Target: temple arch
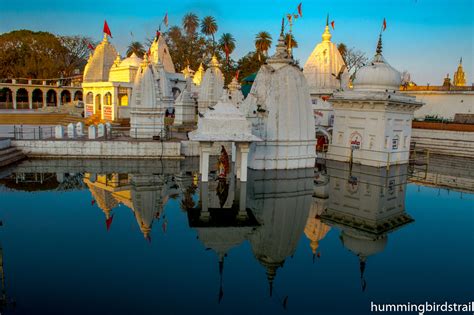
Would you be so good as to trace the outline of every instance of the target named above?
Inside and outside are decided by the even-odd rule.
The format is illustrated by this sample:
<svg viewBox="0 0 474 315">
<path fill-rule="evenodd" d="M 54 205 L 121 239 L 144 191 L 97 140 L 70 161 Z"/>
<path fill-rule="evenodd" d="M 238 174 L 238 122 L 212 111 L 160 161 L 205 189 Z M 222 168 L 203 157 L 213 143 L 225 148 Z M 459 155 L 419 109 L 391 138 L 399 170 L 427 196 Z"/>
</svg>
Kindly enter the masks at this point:
<svg viewBox="0 0 474 315">
<path fill-rule="evenodd" d="M 104 105 L 112 105 L 112 94 L 109 92 L 107 92 L 104 96 Z"/>
<path fill-rule="evenodd" d="M 61 93 L 61 104 L 66 104 L 71 102 L 71 92 L 68 90 L 63 90 Z"/>
<path fill-rule="evenodd" d="M 86 104 L 93 104 L 94 102 L 94 96 L 92 92 L 88 92 L 86 96 Z"/>
<path fill-rule="evenodd" d="M 57 106 L 57 94 L 55 90 L 51 89 L 47 91 L 46 98 L 47 102 L 47 106 Z"/>
<path fill-rule="evenodd" d="M 41 89 L 34 89 L 32 93 L 32 103 L 33 109 L 41 108 L 43 105 L 43 93 Z"/>
<path fill-rule="evenodd" d="M 76 91 L 74 94 L 74 101 L 82 101 L 83 99 L 83 92 L 81 91 Z"/>
<path fill-rule="evenodd" d="M 29 107 L 28 95 L 28 91 L 24 88 L 21 88 L 16 91 L 16 97 L 17 109 L 28 109 Z"/>
<path fill-rule="evenodd" d="M 102 107 L 101 96 L 102 95 L 98 94 L 96 95 L 95 96 L 95 106 L 96 110 L 97 110 L 101 111 Z"/>
<path fill-rule="evenodd" d="M 0 109 L 13 109 L 13 94 L 11 89 L 7 88 L 2 88 L 4 89 L 0 89 Z"/>
</svg>

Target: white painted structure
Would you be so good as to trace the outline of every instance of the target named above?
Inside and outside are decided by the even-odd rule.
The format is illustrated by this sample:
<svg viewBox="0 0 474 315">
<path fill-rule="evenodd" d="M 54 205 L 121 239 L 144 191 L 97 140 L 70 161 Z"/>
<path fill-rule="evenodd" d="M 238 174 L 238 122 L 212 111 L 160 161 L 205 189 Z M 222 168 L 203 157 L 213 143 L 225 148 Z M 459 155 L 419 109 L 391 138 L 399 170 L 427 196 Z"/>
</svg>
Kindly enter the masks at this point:
<svg viewBox="0 0 474 315">
<path fill-rule="evenodd" d="M 408 163 L 411 133 L 411 123 L 414 111 L 423 105 L 413 97 L 403 95 L 398 92 L 401 81 L 401 75 L 385 61 L 382 55 L 381 37 L 377 47 L 377 52 L 370 64 L 363 67 L 359 70 L 355 79 L 353 91 L 336 92 L 331 99 L 335 112 L 335 117 L 332 141 L 326 158 L 341 161 L 349 161 L 377 167 L 383 167 L 388 165 Z"/>
<path fill-rule="evenodd" d="M 199 117 L 197 130 L 189 133 L 190 140 L 200 142 L 200 172 L 202 176 L 202 182 L 208 182 L 209 164 L 209 158 L 211 151 L 212 143 L 221 141 L 230 142 L 235 142 L 237 145 L 237 167 L 240 171 L 238 171 L 237 176 L 243 182 L 247 182 L 247 168 L 249 148 L 249 143 L 259 141 L 261 139 L 253 135 L 252 136 L 250 123 L 240 111 L 230 102 L 227 90 L 222 96 L 220 101 L 210 110 L 204 113 L 203 117 Z"/>
<path fill-rule="evenodd" d="M 220 65 L 215 55 L 214 55 L 211 60 L 205 72 L 201 84 L 200 82 L 198 101 L 198 109 L 201 114 L 207 111 L 209 107 L 214 107 L 220 99 L 223 93 L 224 83 L 224 77 L 220 69 Z"/>
<path fill-rule="evenodd" d="M 250 93 L 245 100 L 240 109 L 252 121 L 252 133 L 263 140 L 262 142 L 254 143 L 250 152 L 250 158 L 249 167 L 256 170 L 275 169 L 292 169 L 314 167 L 315 159 L 315 129 L 309 91 L 305 77 L 299 68 L 294 64 L 294 60 L 289 56 L 285 43 L 282 29 L 276 50 L 276 54 L 268 60 L 268 64 L 262 66 L 258 72 Z"/>
<path fill-rule="evenodd" d="M 193 124 L 196 120 L 196 104 L 195 100 L 192 96 L 192 88 L 193 84 L 190 77 L 188 77 L 186 86 L 180 94 L 176 100 L 174 105 L 175 109 L 175 118 L 174 125 Z"/>
<path fill-rule="evenodd" d="M 136 76 L 133 90 L 134 90 L 131 104 L 130 119 L 130 136 L 134 138 L 150 139 L 156 136 L 164 137 L 164 128 L 164 116 L 166 109 L 173 106 L 173 98 L 171 89 L 168 83 L 167 75 L 162 64 L 158 63 L 157 65 L 150 63 L 145 54 L 145 58 Z"/>
<path fill-rule="evenodd" d="M 234 77 L 230 83 L 228 85 L 228 89 L 230 97 L 231 102 L 239 109 L 241 105 L 244 100 L 244 97 L 241 91 L 241 86 L 236 77 Z"/>
</svg>

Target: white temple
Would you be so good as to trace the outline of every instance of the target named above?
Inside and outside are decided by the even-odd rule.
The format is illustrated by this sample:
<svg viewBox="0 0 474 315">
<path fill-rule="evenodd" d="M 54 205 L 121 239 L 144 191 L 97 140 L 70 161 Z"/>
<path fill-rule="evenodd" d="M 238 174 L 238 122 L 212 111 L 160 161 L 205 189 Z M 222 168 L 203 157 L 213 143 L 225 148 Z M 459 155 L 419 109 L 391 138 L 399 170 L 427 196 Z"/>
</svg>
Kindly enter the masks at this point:
<svg viewBox="0 0 474 315">
<path fill-rule="evenodd" d="M 318 157 L 321 152 L 327 151 L 327 144 L 331 142 L 332 134 L 332 127 L 334 120 L 334 112 L 332 104 L 328 100 L 335 91 L 346 89 L 348 88 L 349 75 L 344 61 L 335 43 L 331 41 L 332 36 L 330 32 L 328 20 L 327 18 L 325 29 L 322 35 L 322 41 L 318 43 L 306 61 L 303 72 L 308 82 L 310 92 L 313 111 L 315 120 Z"/>
<path fill-rule="evenodd" d="M 199 86 L 198 107 L 199 112 L 202 113 L 206 112 L 210 108 L 217 104 L 222 95 L 222 93 L 224 86 L 224 77 L 220 69 L 220 65 L 215 55 L 214 55 L 211 60 L 204 74 Z"/>
<path fill-rule="evenodd" d="M 347 88 L 349 77 L 345 63 L 336 45 L 331 40 L 332 37 L 327 20 L 324 32 L 322 35 L 322 41 L 316 45 L 306 62 L 303 72 L 307 80 L 311 95 L 313 100 L 313 105 L 315 100 L 322 95 L 331 95 L 335 90 Z"/>
<path fill-rule="evenodd" d="M 267 65 L 263 65 L 258 72 L 250 93 L 245 100 L 240 108 L 252 122 L 252 133 L 261 138 L 262 142 L 253 144 L 250 152 L 249 167 L 257 170 L 272 169 L 291 169 L 313 167 L 315 159 L 315 134 L 314 119 L 310 99 L 309 91 L 306 80 L 300 69 L 296 66 L 285 45 L 282 25 L 282 28 L 275 55 L 270 58 Z"/>
<path fill-rule="evenodd" d="M 402 77 L 400 73 L 388 64 L 382 56 L 382 43 L 380 35 L 375 56 L 371 62 L 357 71 L 352 91 L 344 91 L 335 93 L 331 100 L 334 107 L 335 117 L 332 141 L 326 158 L 341 161 L 349 161 L 377 167 L 383 167 L 393 164 L 409 163 L 409 156 L 412 120 L 414 111 L 421 107 L 422 103 L 412 97 L 398 93 Z"/>
<path fill-rule="evenodd" d="M 173 99 L 164 68 L 160 63 L 156 66 L 149 63 L 148 59 L 145 54 L 145 58 L 140 69 L 137 73 L 135 80 L 130 115 L 130 136 L 134 138 L 145 138 L 150 139 L 156 136 L 164 137 L 164 116 L 166 108 L 171 107 L 173 103 Z"/>
</svg>

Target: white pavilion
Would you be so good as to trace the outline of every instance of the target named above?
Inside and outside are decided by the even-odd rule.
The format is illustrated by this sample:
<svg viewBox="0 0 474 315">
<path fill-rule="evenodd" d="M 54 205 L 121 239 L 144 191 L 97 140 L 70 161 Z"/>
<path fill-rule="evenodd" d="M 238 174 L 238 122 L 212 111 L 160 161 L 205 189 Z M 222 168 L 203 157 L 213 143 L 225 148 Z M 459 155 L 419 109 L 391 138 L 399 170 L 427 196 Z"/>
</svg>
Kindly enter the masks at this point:
<svg viewBox="0 0 474 315">
<path fill-rule="evenodd" d="M 332 142 L 327 153 L 327 159 L 353 162 L 378 167 L 384 167 L 394 164 L 401 164 L 408 163 L 409 159 L 410 142 L 412 127 L 411 127 L 414 111 L 421 107 L 422 103 L 418 101 L 413 97 L 398 93 L 401 81 L 401 74 L 387 63 L 382 54 L 382 40 L 380 34 L 375 56 L 369 64 L 359 69 L 353 84 L 353 90 L 336 92 L 331 99 L 334 109 L 335 117 Z"/>
</svg>

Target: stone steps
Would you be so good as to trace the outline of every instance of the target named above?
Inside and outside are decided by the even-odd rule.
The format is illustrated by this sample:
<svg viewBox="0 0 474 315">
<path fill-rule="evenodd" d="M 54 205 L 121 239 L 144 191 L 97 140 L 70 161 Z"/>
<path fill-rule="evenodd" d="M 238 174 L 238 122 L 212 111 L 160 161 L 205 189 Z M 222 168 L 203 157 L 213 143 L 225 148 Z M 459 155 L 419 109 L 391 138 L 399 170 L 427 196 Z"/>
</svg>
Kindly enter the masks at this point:
<svg viewBox="0 0 474 315">
<path fill-rule="evenodd" d="M 4 167 L 24 159 L 26 156 L 19 150 L 15 148 L 9 147 L 8 148 L 0 150 L 0 168 Z"/>
<path fill-rule="evenodd" d="M 0 116 L 0 125 L 57 125 L 62 120 L 66 118 L 67 114 L 47 113 L 23 113 L 25 114 L 17 113 L 13 114 L 7 113 L 9 114 L 2 113 Z"/>
</svg>

